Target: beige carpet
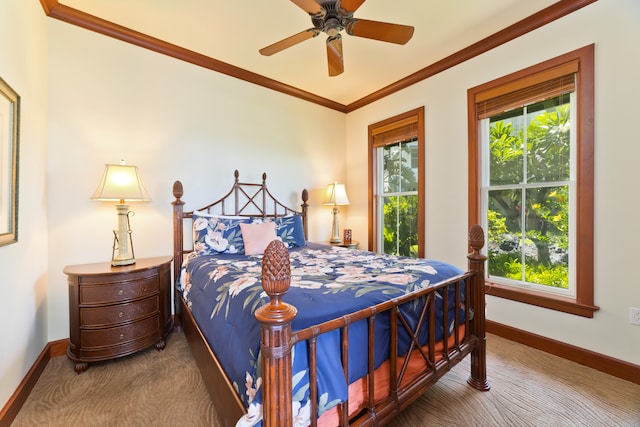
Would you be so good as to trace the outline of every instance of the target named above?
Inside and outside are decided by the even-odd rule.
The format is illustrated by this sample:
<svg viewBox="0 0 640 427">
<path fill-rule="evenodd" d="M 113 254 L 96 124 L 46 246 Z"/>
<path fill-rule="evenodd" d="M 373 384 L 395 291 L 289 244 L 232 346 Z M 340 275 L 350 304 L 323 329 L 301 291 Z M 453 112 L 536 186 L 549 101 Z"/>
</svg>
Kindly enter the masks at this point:
<svg viewBox="0 0 640 427">
<path fill-rule="evenodd" d="M 466 384 L 469 371 L 469 360 L 461 363 L 389 425 L 396 427 L 416 426 L 590 426 L 640 427 L 640 386 L 490 334 L 488 338 L 488 375 L 493 389 L 481 393 Z M 65 357 L 58 357 L 50 362 L 12 426 L 217 426 L 216 415 L 182 333 L 172 333 L 163 352 L 152 349 L 119 360 L 91 365 L 85 373 L 78 375 L 73 371 L 73 364 Z"/>
</svg>

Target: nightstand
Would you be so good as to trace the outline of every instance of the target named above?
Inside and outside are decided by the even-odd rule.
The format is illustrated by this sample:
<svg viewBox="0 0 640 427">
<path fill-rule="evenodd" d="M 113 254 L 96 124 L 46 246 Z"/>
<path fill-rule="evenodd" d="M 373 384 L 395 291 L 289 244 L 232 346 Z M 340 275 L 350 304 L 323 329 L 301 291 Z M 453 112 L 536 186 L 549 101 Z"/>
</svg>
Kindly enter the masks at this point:
<svg viewBox="0 0 640 427">
<path fill-rule="evenodd" d="M 170 333 L 173 326 L 171 314 L 171 257 L 159 257 L 155 258 L 137 259 L 134 265 L 111 267 L 110 262 L 67 266 L 63 271 L 68 276 L 69 292 L 70 335 L 67 356 L 76 363 L 74 368 L 79 374 L 88 368 L 88 363 L 121 357 L 144 349 L 155 344 L 157 350 L 164 349 L 166 336 Z"/>
<path fill-rule="evenodd" d="M 353 241 L 352 239 L 352 241 L 348 243 L 344 242 L 338 243 L 330 243 L 330 245 L 335 246 L 337 246 L 352 249 L 358 249 L 359 243 L 358 241 Z"/>
</svg>

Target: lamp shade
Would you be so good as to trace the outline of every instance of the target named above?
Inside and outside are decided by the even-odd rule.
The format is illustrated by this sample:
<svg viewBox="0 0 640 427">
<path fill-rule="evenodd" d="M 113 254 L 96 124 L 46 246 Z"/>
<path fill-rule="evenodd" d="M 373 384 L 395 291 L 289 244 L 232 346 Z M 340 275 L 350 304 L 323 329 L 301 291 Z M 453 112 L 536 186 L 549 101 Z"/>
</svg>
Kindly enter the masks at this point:
<svg viewBox="0 0 640 427">
<path fill-rule="evenodd" d="M 99 184 L 91 199 L 103 201 L 120 201 L 122 204 L 124 200 L 131 201 L 151 201 L 149 195 L 143 185 L 138 168 L 135 166 L 124 165 L 106 164 L 103 175 Z"/>
<path fill-rule="evenodd" d="M 344 184 L 339 184 L 337 181 L 328 185 L 327 188 L 324 200 L 324 205 L 330 205 L 334 206 L 339 205 L 348 205 L 349 202 Z"/>
</svg>

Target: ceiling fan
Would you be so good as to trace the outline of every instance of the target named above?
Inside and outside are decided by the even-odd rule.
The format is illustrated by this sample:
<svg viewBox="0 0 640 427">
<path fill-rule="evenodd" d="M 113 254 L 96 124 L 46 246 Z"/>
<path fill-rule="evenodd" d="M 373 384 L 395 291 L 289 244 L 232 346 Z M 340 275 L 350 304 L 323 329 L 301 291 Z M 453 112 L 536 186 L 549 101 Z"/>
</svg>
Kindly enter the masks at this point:
<svg viewBox="0 0 640 427">
<path fill-rule="evenodd" d="M 411 39 L 415 27 L 403 25 L 353 18 L 354 13 L 366 0 L 290 0 L 311 16 L 313 27 L 279 41 L 259 50 L 262 55 L 268 56 L 272 55 L 306 40 L 318 36 L 322 31 L 328 35 L 326 42 L 329 76 L 336 76 L 344 72 L 341 30 L 345 31 L 349 35 L 399 44 L 405 44 Z"/>
</svg>

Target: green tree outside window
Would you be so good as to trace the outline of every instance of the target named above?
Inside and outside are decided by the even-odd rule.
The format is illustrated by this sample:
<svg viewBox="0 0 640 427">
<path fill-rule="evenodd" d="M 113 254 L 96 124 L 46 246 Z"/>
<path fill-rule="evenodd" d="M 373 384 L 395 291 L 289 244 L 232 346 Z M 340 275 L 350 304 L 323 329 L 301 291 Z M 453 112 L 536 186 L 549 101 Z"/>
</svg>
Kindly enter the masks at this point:
<svg viewBox="0 0 640 427">
<path fill-rule="evenodd" d="M 569 96 L 560 96 L 490 118 L 489 137 L 488 237 L 489 275 L 532 283 L 567 289 L 569 282 L 569 232 L 571 133 Z"/>
<path fill-rule="evenodd" d="M 417 257 L 418 249 L 418 173 L 417 160 L 418 146 L 417 139 L 413 139 L 382 147 L 383 175 L 383 192 L 382 196 L 384 224 L 383 231 L 383 252 L 389 254 Z"/>
</svg>

